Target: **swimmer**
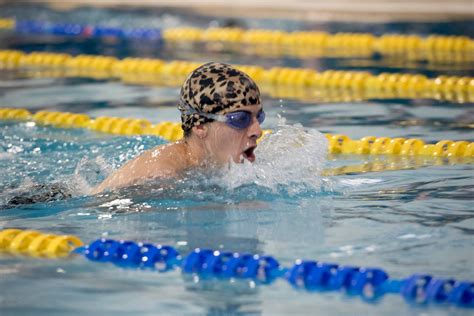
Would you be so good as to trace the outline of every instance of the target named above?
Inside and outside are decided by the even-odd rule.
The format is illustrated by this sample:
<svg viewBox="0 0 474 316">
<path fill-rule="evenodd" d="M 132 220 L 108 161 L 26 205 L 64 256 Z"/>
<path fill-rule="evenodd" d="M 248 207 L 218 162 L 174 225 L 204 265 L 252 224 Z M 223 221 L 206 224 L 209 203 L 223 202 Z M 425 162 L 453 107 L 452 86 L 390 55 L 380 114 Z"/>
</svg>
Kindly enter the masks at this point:
<svg viewBox="0 0 474 316">
<path fill-rule="evenodd" d="M 242 163 L 245 159 L 253 163 L 256 159 L 254 151 L 257 146 L 257 139 L 263 134 L 260 126 L 265 118 L 260 99 L 260 93 L 256 84 L 249 76 L 227 64 L 219 63 L 207 63 L 194 70 L 186 79 L 181 89 L 180 98 L 178 102 L 178 108 L 181 113 L 182 128 L 184 132 L 184 138 L 176 142 L 151 149 L 146 151 L 127 163 L 103 181 L 92 193 L 96 194 L 101 192 L 143 183 L 151 180 L 176 178 L 189 170 L 199 168 L 203 169 L 224 167 L 231 162 Z"/>
</svg>

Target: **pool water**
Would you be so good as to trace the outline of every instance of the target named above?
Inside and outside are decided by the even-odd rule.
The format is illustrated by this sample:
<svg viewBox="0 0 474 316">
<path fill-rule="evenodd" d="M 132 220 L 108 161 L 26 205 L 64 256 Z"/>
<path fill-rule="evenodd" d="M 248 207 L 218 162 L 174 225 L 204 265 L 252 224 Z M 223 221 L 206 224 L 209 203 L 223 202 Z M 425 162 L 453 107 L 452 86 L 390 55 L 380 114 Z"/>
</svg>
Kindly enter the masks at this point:
<svg viewBox="0 0 474 316">
<path fill-rule="evenodd" d="M 444 139 L 473 141 L 474 110 L 473 105 L 431 100 L 363 100 L 348 102 L 303 101 L 273 98 L 265 94 L 263 100 L 267 118 L 263 127 L 276 131 L 259 144 L 256 164 L 233 165 L 230 169 L 208 174 L 192 174 L 183 181 L 162 183 L 94 196 L 87 195 L 90 189 L 121 164 L 145 150 L 166 142 L 153 136 L 113 136 L 80 129 L 61 129 L 38 125 L 32 122 L 0 121 L 0 205 L 6 205 L 14 195 L 31 193 L 35 185 L 56 183 L 67 188 L 73 196 L 68 200 L 0 208 L 0 229 L 11 227 L 78 236 L 87 243 L 101 237 L 153 242 L 175 246 L 184 254 L 196 247 L 274 255 L 283 266 L 291 266 L 297 258 L 359 266 L 382 267 L 393 278 L 404 278 L 416 272 L 432 274 L 441 277 L 472 280 L 474 252 L 474 174 L 471 160 L 456 161 L 426 157 L 405 159 L 383 156 L 327 156 L 325 137 L 318 132 L 349 135 L 353 139 L 369 135 L 414 138 L 432 142 Z M 121 268 L 76 257 L 68 260 L 43 260 L 2 255 L 0 259 L 0 311 L 2 315 L 147 314 L 211 315 L 340 314 L 434 315 L 469 314 L 469 310 L 446 306 L 418 306 L 406 303 L 401 296 L 387 295 L 374 303 L 337 292 L 313 292 L 293 289 L 284 279 L 265 286 L 249 280 L 204 279 L 175 270 L 164 273 Z M 33 77 L 20 70 L 1 70 L 0 75 L 0 106 L 85 113 L 93 117 L 104 115 L 148 119 L 154 123 L 166 120 L 179 121 L 175 103 L 180 91 L 175 87 L 143 86 L 102 79 Z M 166 59 L 213 60 L 238 63 L 311 67 L 317 69 L 366 69 L 376 73 L 384 71 L 415 71 L 429 75 L 472 74 L 472 64 L 453 67 L 430 67 L 418 62 L 415 69 L 395 67 L 385 60 L 367 59 L 362 68 L 357 66 L 359 58 L 318 58 L 299 60 L 294 58 L 254 57 L 234 52 L 187 49 L 176 51 L 165 46 L 142 46 L 127 42 L 115 44 L 94 40 L 41 38 L 0 33 L 2 48 L 109 54 L 117 56 L 152 56 Z M 404 165 L 403 170 L 345 174 L 329 177 L 323 170 L 366 162 Z M 185 18 L 168 14 L 152 25 L 158 26 L 189 23 Z M 97 9 L 95 16 L 71 13 L 74 18 L 98 19 L 114 13 Z M 152 19 L 143 12 L 135 12 L 117 22 L 136 21 L 141 16 Z M 59 14 L 44 9 L 41 17 L 59 19 Z M 435 24 L 416 28 L 427 32 L 440 27 Z M 34 11 L 23 10 L 22 17 L 31 18 Z M 287 22 L 287 29 L 304 27 Z M 6 12 L 14 14 L 17 9 L 10 6 Z M 205 27 L 202 20 L 191 21 Z"/>
</svg>

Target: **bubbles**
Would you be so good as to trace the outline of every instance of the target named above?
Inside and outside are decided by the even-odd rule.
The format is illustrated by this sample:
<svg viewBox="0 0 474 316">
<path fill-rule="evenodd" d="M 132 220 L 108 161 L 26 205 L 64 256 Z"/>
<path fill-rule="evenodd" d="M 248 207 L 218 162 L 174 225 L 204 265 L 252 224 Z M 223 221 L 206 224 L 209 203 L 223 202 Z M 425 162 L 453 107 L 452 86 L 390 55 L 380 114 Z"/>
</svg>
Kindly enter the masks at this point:
<svg viewBox="0 0 474 316">
<path fill-rule="evenodd" d="M 229 189 L 233 189 L 248 184 L 255 184 L 276 191 L 284 185 L 290 194 L 296 194 L 302 190 L 320 190 L 322 180 L 321 173 L 325 163 L 328 145 L 326 137 L 316 130 L 305 130 L 302 125 L 287 125 L 284 120 L 280 120 L 277 130 L 264 138 L 259 144 L 255 152 L 257 159 L 253 164 L 247 161 L 242 164 L 232 164 L 220 181 L 222 185 Z"/>
</svg>

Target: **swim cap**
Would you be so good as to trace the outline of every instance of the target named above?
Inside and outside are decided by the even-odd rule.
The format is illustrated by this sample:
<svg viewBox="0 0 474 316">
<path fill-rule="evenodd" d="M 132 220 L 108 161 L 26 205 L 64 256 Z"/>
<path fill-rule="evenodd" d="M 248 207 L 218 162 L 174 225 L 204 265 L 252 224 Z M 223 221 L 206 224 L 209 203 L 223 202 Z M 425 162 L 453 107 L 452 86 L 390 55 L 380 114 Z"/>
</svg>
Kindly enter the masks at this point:
<svg viewBox="0 0 474 316">
<path fill-rule="evenodd" d="M 200 125 L 214 120 L 203 115 L 207 113 L 216 114 L 224 114 L 232 110 L 240 108 L 244 106 L 260 104 L 260 93 L 258 88 L 254 81 L 246 74 L 227 64 L 221 63 L 211 62 L 201 66 L 193 71 L 187 78 L 182 86 L 178 108 L 181 112 L 182 129 L 186 132 L 192 129 L 193 126 Z"/>
</svg>

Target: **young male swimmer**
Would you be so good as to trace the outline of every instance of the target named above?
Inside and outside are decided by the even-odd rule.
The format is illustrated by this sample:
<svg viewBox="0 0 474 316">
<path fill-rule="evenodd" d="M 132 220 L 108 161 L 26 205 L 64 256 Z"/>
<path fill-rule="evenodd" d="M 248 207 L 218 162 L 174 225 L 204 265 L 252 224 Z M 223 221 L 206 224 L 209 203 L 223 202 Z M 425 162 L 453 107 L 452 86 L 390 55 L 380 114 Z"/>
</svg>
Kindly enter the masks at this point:
<svg viewBox="0 0 474 316">
<path fill-rule="evenodd" d="M 143 153 L 127 163 L 102 182 L 98 187 L 93 190 L 93 194 L 141 183 L 155 179 L 177 178 L 186 171 L 195 168 L 221 167 L 232 161 L 236 163 L 242 163 L 244 158 L 253 163 L 256 159 L 254 151 L 257 146 L 257 139 L 263 134 L 260 126 L 265 118 L 260 99 L 260 93 L 256 84 L 249 76 L 227 64 L 219 63 L 207 63 L 194 70 L 187 78 L 182 86 L 178 106 L 181 116 L 184 138 L 176 142 L 154 148 Z"/>
</svg>

